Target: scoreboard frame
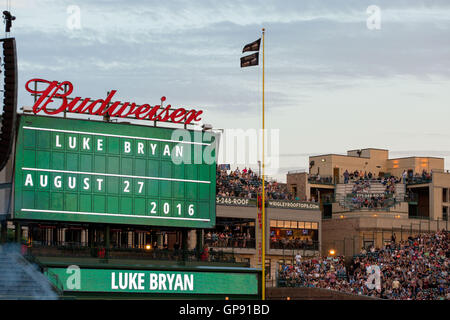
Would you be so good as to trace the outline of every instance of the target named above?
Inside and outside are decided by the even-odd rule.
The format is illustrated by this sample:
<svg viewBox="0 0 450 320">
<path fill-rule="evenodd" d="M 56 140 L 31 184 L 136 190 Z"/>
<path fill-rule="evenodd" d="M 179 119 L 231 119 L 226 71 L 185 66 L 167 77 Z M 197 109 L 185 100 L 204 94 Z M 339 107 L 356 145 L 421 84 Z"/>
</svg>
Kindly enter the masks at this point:
<svg viewBox="0 0 450 320">
<path fill-rule="evenodd" d="M 149 225 L 171 227 L 210 228 L 215 225 L 216 211 L 216 136 L 210 132 L 76 119 L 21 115 L 18 120 L 19 124 L 15 150 L 14 177 L 14 203 L 13 216 L 17 219 L 136 225 Z M 173 138 L 174 130 L 182 130 L 176 133 L 177 138 Z"/>
</svg>

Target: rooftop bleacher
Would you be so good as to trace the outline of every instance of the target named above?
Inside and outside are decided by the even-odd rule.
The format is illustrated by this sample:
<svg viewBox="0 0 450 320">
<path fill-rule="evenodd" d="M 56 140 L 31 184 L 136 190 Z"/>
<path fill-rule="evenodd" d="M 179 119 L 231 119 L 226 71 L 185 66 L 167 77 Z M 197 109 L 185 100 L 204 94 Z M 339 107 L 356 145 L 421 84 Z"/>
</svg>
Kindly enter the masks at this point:
<svg viewBox="0 0 450 320">
<path fill-rule="evenodd" d="M 243 198 L 256 199 L 262 188 L 262 180 L 260 176 L 250 169 L 245 168 L 241 171 L 238 167 L 234 170 L 222 170 L 218 168 L 216 172 L 216 195 L 222 197 L 239 197 Z M 269 181 L 265 180 L 265 188 L 268 199 L 279 200 L 294 200 L 292 195 L 288 190 L 286 184 L 275 181 Z"/>
<path fill-rule="evenodd" d="M 388 210 L 401 202 L 405 201 L 406 186 L 400 179 L 391 176 L 390 178 L 372 179 L 353 180 L 349 183 L 337 184 L 335 191 L 335 201 L 343 207 L 352 210 L 350 211 L 363 209 L 376 210 Z"/>
</svg>

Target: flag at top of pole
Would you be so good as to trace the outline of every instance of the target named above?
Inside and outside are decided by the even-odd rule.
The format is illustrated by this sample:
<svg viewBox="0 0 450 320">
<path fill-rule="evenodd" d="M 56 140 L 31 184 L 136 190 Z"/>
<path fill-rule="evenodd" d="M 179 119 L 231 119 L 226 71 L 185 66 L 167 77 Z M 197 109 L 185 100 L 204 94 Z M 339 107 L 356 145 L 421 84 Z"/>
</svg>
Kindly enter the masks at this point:
<svg viewBox="0 0 450 320">
<path fill-rule="evenodd" d="M 242 53 L 249 51 L 259 51 L 261 40 L 261 38 L 259 38 L 259 39 L 255 41 L 244 46 Z"/>
<path fill-rule="evenodd" d="M 241 68 L 246 67 L 259 65 L 259 52 L 261 40 L 261 38 L 251 43 L 245 45 L 242 51 L 242 53 L 250 51 L 258 51 L 258 52 L 242 57 L 241 58 Z"/>
</svg>

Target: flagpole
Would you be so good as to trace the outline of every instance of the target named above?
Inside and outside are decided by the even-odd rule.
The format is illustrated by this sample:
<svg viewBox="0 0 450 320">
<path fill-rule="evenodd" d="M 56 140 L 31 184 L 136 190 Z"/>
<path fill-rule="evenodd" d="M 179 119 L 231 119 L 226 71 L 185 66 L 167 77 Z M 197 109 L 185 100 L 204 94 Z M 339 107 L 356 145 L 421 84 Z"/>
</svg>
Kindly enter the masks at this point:
<svg viewBox="0 0 450 320">
<path fill-rule="evenodd" d="M 265 78 L 264 79 L 265 71 L 265 65 L 264 48 L 265 42 L 264 38 L 265 32 L 265 28 L 262 28 L 262 64 L 263 68 L 262 83 L 262 140 L 262 300 L 265 300 L 265 255 L 265 240 L 266 236 L 265 231 L 265 159 L 264 153 L 265 127 L 265 107 L 264 96 L 265 82 L 264 84 Z"/>
</svg>

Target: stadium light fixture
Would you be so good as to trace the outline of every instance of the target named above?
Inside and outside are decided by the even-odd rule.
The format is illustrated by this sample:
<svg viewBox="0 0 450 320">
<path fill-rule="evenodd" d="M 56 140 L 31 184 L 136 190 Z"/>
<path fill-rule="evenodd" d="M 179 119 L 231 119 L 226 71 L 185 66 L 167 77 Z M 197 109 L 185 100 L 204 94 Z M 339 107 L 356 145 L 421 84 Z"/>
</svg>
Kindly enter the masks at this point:
<svg viewBox="0 0 450 320">
<path fill-rule="evenodd" d="M 212 128 L 213 128 L 211 124 L 204 124 L 203 123 L 202 128 L 203 131 L 212 130 Z"/>
</svg>

